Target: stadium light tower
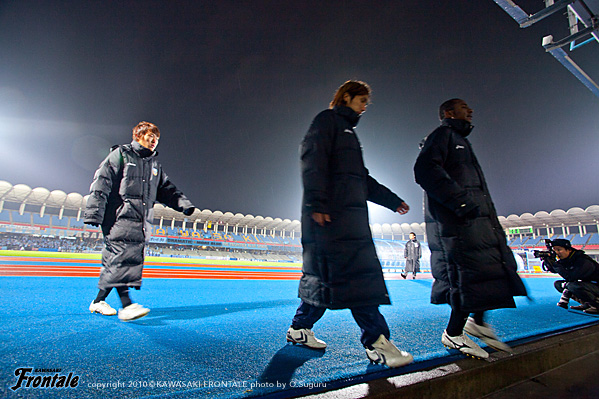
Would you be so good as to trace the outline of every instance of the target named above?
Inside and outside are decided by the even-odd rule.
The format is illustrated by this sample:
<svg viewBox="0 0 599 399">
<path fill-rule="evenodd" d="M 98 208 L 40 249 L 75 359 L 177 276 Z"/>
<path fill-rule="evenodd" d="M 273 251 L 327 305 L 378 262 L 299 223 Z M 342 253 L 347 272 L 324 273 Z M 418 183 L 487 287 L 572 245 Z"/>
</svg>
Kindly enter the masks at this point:
<svg viewBox="0 0 599 399">
<path fill-rule="evenodd" d="M 562 48 L 568 45 L 570 52 L 579 47 L 594 41 L 599 41 L 599 0 L 545 0 L 545 8 L 533 14 L 528 14 L 512 0 L 493 0 L 497 4 L 517 22 L 521 28 L 526 28 L 561 10 L 567 9 L 570 35 L 556 41 L 555 42 L 552 35 L 544 36 L 542 43 L 543 47 L 589 89 L 595 96 L 599 97 L 599 85 L 574 62 Z"/>
</svg>

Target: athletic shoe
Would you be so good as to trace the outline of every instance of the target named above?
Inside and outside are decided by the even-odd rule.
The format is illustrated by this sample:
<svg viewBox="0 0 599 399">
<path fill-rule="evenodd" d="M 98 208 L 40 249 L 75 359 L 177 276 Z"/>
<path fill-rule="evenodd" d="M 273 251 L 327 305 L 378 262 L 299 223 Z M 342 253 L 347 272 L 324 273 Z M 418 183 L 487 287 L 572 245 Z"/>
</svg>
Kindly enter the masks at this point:
<svg viewBox="0 0 599 399">
<path fill-rule="evenodd" d="M 406 274 L 402 272 L 401 275 L 403 279 L 406 279 L 407 278 L 407 274 Z"/>
<path fill-rule="evenodd" d="M 575 306 L 571 306 L 570 309 L 576 310 L 583 311 L 590 308 L 591 306 L 590 304 L 585 302 L 580 305 Z"/>
<path fill-rule="evenodd" d="M 93 300 L 89 307 L 90 312 L 93 313 L 99 313 L 103 315 L 110 316 L 114 315 L 118 312 L 117 311 L 104 301 L 101 301 L 95 304 Z"/>
<path fill-rule="evenodd" d="M 568 303 L 569 302 L 560 300 L 557 304 L 557 306 L 565 309 L 568 309 Z"/>
<path fill-rule="evenodd" d="M 150 312 L 151 309 L 145 308 L 141 305 L 137 303 L 134 303 L 124 308 L 119 310 L 118 314 L 118 318 L 122 321 L 126 322 L 135 320 L 145 316 Z"/>
<path fill-rule="evenodd" d="M 489 346 L 497 350 L 512 353 L 512 349 L 506 344 L 500 341 L 493 330 L 492 330 L 491 326 L 485 323 L 482 325 L 477 324 L 472 317 L 469 317 L 464 328 L 464 331 L 469 334 L 480 339 Z"/>
<path fill-rule="evenodd" d="M 287 332 L 286 337 L 287 341 L 290 342 L 304 345 L 313 349 L 325 349 L 327 345 L 325 342 L 315 337 L 313 331 L 309 329 L 295 329 L 292 327 L 290 327 Z"/>
<path fill-rule="evenodd" d="M 400 351 L 395 345 L 384 337 L 384 335 L 380 335 L 376 342 L 372 344 L 372 349 L 366 347 L 366 353 L 369 360 L 374 363 L 380 364 L 384 364 L 391 368 L 401 367 L 410 363 L 413 361 L 412 355 L 404 351 Z"/>
<path fill-rule="evenodd" d="M 593 306 L 591 306 L 583 311 L 586 313 L 591 314 L 599 314 L 599 309 Z"/>
<path fill-rule="evenodd" d="M 416 275 L 413 275 L 413 279 L 416 279 Z"/>
<path fill-rule="evenodd" d="M 485 351 L 478 345 L 469 338 L 466 334 L 462 334 L 458 336 L 451 337 L 444 331 L 442 335 L 442 342 L 444 346 L 450 349 L 456 349 L 465 354 L 472 357 L 476 358 L 485 359 L 489 357 L 489 354 Z"/>
</svg>

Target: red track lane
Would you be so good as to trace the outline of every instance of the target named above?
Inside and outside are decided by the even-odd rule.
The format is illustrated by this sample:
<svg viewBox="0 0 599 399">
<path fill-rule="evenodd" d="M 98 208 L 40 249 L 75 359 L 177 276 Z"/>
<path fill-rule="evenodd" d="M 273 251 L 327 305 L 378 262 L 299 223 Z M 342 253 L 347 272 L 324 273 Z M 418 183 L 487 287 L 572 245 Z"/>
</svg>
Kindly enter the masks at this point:
<svg viewBox="0 0 599 399">
<path fill-rule="evenodd" d="M 301 271 L 300 267 L 269 266 L 255 265 L 231 265 L 209 264 L 181 263 L 167 262 L 146 261 L 143 263 L 147 266 L 168 266 L 181 267 L 183 266 L 193 268 L 220 268 L 225 267 L 228 269 L 242 269 L 253 268 L 251 269 L 263 268 L 271 270 L 294 270 Z M 101 261 L 97 259 L 49 258 L 39 257 L 22 257 L 0 256 L 0 264 L 3 260 L 8 261 L 17 261 L 29 264 L 39 261 L 57 263 L 87 263 L 100 265 Z"/>
<path fill-rule="evenodd" d="M 86 263 L 99 264 L 100 260 L 93 259 L 77 258 L 51 258 L 31 256 L 27 257 L 0 256 L 0 262 L 5 261 L 16 261 L 32 263 L 37 261 L 38 262 L 50 262 L 73 263 Z"/>
<path fill-rule="evenodd" d="M 214 271 L 181 269 L 170 269 L 146 268 L 143 273 L 144 278 L 169 278 L 192 279 L 232 279 L 271 280 L 297 280 L 301 277 L 301 273 L 297 272 L 287 272 L 283 273 L 279 272 L 259 271 L 238 271 L 218 270 Z M 45 266 L 10 265 L 0 265 L 0 276 L 27 276 L 50 277 L 98 277 L 100 272 L 100 267 Z"/>
</svg>

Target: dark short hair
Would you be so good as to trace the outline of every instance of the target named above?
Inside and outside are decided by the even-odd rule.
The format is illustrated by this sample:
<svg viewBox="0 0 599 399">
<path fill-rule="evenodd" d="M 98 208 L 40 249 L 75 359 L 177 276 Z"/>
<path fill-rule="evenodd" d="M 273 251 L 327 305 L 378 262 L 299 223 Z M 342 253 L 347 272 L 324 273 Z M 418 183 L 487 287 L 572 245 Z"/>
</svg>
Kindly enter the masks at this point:
<svg viewBox="0 0 599 399">
<path fill-rule="evenodd" d="M 155 124 L 149 122 L 143 121 L 140 122 L 133 128 L 132 133 L 133 140 L 138 140 L 149 131 L 155 134 L 160 139 L 160 132 L 158 128 Z"/>
<path fill-rule="evenodd" d="M 455 98 L 448 100 L 441 104 L 439 108 L 439 116 L 440 120 L 446 119 L 445 118 L 445 112 L 451 111 L 455 109 L 455 105 L 462 100 L 458 98 Z"/>
<path fill-rule="evenodd" d="M 409 235 L 413 235 L 412 234 L 416 236 L 416 233 L 412 232 L 410 232 Z"/>
<path fill-rule="evenodd" d="M 364 82 L 355 80 L 348 80 L 342 85 L 338 88 L 335 94 L 333 99 L 330 104 L 330 108 L 337 106 L 346 105 L 343 98 L 346 93 L 350 95 L 350 99 L 352 99 L 356 96 L 361 95 L 371 95 L 371 90 L 368 84 Z"/>
</svg>

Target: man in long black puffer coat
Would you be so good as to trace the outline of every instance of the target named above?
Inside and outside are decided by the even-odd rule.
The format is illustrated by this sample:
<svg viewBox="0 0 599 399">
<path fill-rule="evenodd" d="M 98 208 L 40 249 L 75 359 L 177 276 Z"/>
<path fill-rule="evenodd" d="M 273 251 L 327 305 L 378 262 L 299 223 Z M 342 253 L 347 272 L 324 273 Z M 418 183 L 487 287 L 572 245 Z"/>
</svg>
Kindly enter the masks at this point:
<svg viewBox="0 0 599 399">
<path fill-rule="evenodd" d="M 515 307 L 513 296 L 526 296 L 526 288 L 517 273 L 517 265 L 513 255 L 507 244 L 505 235 L 497 217 L 482 170 L 467 138 L 473 128 L 471 124 L 472 110 L 462 99 L 451 99 L 442 104 L 439 111 L 442 124 L 426 138 L 414 167 L 416 181 L 425 191 L 425 220 L 429 247 L 431 251 L 431 267 L 434 280 L 430 301 L 435 304 L 450 304 L 452 311 L 447 328 L 442 335 L 442 343 L 447 347 L 455 349 L 473 357 L 487 358 L 488 354 L 468 337 L 464 332 L 482 339 L 486 344 L 499 350 L 510 351 L 509 347 L 498 339 L 491 327 L 483 321 L 484 312 L 493 309 Z"/>
<path fill-rule="evenodd" d="M 315 349 L 324 349 L 327 344 L 314 336 L 311 328 L 324 314 L 327 309 L 350 309 L 355 320 L 362 330 L 361 340 L 371 361 L 397 367 L 410 363 L 413 359 L 411 355 L 396 348 L 389 340 L 389 328 L 377 306 L 390 303 L 380 263 L 377 257 L 369 225 L 367 200 L 377 203 L 404 215 L 409 209 L 408 205 L 394 193 L 371 177 L 364 165 L 361 147 L 354 129 L 368 104 L 370 93 L 369 85 L 358 81 L 348 81 L 338 89 L 328 109 L 318 114 L 313 121 L 301 145 L 301 167 L 304 192 L 302 210 L 303 273 L 299 287 L 299 296 L 302 300 L 287 334 L 287 341 L 302 344 Z"/>
<path fill-rule="evenodd" d="M 102 252 L 102 267 L 98 284 L 99 292 L 96 298 L 91 304 L 89 310 L 105 315 L 113 315 L 117 313 L 105 300 L 113 287 L 117 290 L 123 307 L 119 312 L 119 320 L 130 321 L 144 316 L 150 311 L 137 303 L 132 303 L 128 293 L 129 287 L 141 288 L 145 244 L 150 240 L 153 217 L 153 205 L 157 201 L 189 216 L 194 212 L 195 208 L 187 198 L 169 179 L 156 159 L 156 147 L 161 134 L 157 126 L 148 122 L 141 122 L 133 128 L 133 141 L 129 144 L 114 147 L 95 173 L 86 206 L 84 221 L 88 225 L 101 226 L 104 237 L 104 248 Z"/>
</svg>

